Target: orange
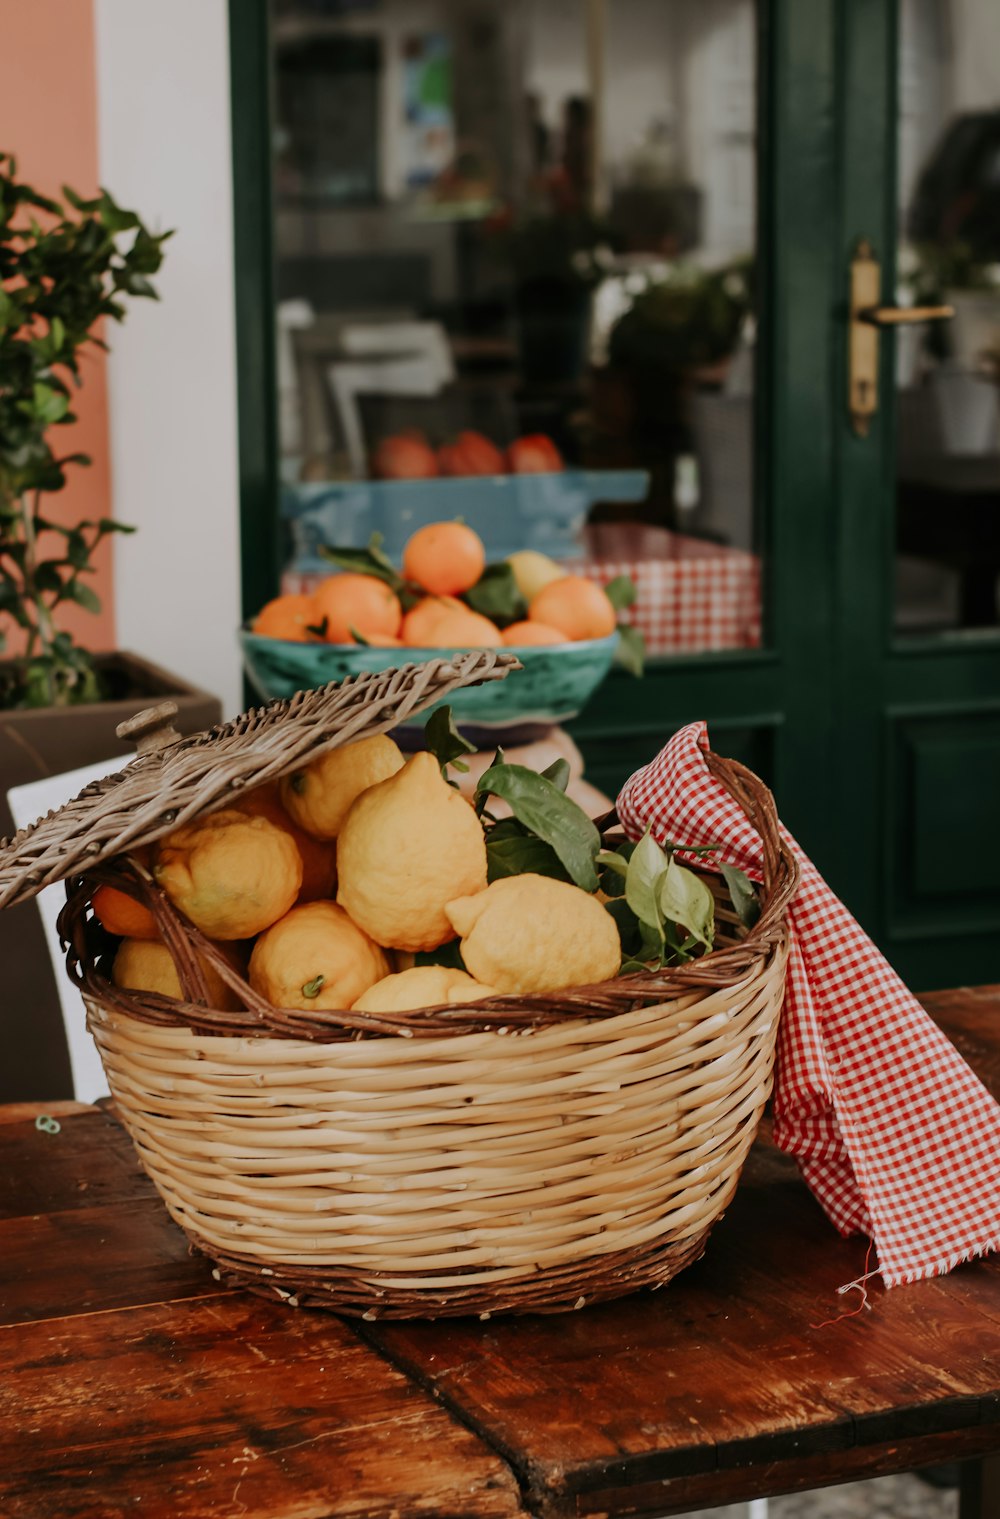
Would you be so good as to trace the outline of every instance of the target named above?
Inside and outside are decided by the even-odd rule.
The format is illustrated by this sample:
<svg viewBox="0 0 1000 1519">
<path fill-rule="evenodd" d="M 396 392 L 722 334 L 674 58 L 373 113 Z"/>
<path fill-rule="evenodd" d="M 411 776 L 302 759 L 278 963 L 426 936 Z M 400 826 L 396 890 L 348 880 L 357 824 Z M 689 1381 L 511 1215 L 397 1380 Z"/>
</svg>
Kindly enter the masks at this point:
<svg viewBox="0 0 1000 1519">
<path fill-rule="evenodd" d="M 101 885 L 94 893 L 91 904 L 96 916 L 108 932 L 120 937 L 153 940 L 159 938 L 159 932 L 154 918 L 147 908 L 121 890 L 108 885 Z"/>
<path fill-rule="evenodd" d="M 502 642 L 500 630 L 491 620 L 467 608 L 446 611 L 432 623 L 427 646 L 437 648 L 499 647 Z"/>
<path fill-rule="evenodd" d="M 406 543 L 403 553 L 403 576 L 435 595 L 457 595 L 471 588 L 479 579 L 485 567 L 485 548 L 479 536 L 465 524 L 457 522 L 437 522 L 418 529 Z"/>
<path fill-rule="evenodd" d="M 568 638 L 574 641 L 606 637 L 614 632 L 617 625 L 617 613 L 603 589 L 593 582 L 582 577 L 567 575 L 544 586 L 529 603 L 529 620 L 561 631 Z"/>
<path fill-rule="evenodd" d="M 249 976 L 252 987 L 277 1007 L 300 1009 L 345 1009 L 390 972 L 389 961 L 382 949 L 350 918 L 344 909 L 331 902 L 315 902 L 296 907 L 259 937 L 250 958 Z"/>
<path fill-rule="evenodd" d="M 435 624 L 442 615 L 449 610 L 463 612 L 468 610 L 466 604 L 451 596 L 437 597 L 429 596 L 424 598 L 405 614 L 402 625 L 401 634 L 404 645 L 408 647 L 427 647 Z"/>
<path fill-rule="evenodd" d="M 145 939 L 125 938 L 119 946 L 112 967 L 111 979 L 117 987 L 149 992 L 185 1001 L 179 977 L 169 949 L 165 944 Z M 203 960 L 202 964 L 210 1006 L 223 1011 L 238 1010 L 242 1005 L 236 994 L 213 967 Z M 220 946 L 235 969 L 241 969 L 229 946 Z"/>
<path fill-rule="evenodd" d="M 351 572 L 345 572 L 330 576 L 319 584 L 313 594 L 314 620 L 319 625 L 326 621 L 325 640 L 330 643 L 343 644 L 353 643 L 352 629 L 363 637 L 382 636 L 393 638 L 398 634 L 402 619 L 402 607 L 390 585 L 374 576 Z"/>
<path fill-rule="evenodd" d="M 309 631 L 318 621 L 313 597 L 304 594 L 290 593 L 278 597 L 268 602 L 257 615 L 253 622 L 252 631 L 258 635 L 291 641 L 317 642 L 319 638 L 317 634 Z"/>
<path fill-rule="evenodd" d="M 302 861 L 303 875 L 298 901 L 303 902 L 333 898 L 336 882 L 336 852 L 334 844 L 319 840 L 297 825 L 281 803 L 278 782 L 256 788 L 232 804 L 241 812 L 266 818 L 276 826 L 285 829 L 294 840 Z"/>
<path fill-rule="evenodd" d="M 177 908 L 209 938 L 229 941 L 254 937 L 285 914 L 297 900 L 303 880 L 302 858 L 290 833 L 265 819 L 230 807 L 179 828 L 161 841 L 152 873 Z"/>
<path fill-rule="evenodd" d="M 511 624 L 502 633 L 503 643 L 508 646 L 547 645 L 563 643 L 569 640 L 566 634 L 555 628 L 538 621 L 533 621 L 529 619 Z"/>
</svg>

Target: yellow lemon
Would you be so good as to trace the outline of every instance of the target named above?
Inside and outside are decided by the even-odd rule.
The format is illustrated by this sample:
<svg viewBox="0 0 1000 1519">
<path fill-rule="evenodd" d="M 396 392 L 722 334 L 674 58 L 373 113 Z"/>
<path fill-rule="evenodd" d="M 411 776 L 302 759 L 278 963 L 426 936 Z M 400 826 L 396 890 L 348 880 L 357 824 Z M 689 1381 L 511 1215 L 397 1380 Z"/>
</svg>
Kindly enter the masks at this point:
<svg viewBox="0 0 1000 1519">
<path fill-rule="evenodd" d="M 153 869 L 154 876 L 172 901 L 208 938 L 234 940 L 254 937 L 286 913 L 298 897 L 303 877 L 302 858 L 290 833 L 261 816 L 251 816 L 235 809 L 225 809 L 176 830 L 160 843 Z"/>
<path fill-rule="evenodd" d="M 443 1005 L 474 1002 L 497 994 L 494 988 L 480 984 L 463 971 L 441 966 L 426 965 L 412 968 L 386 977 L 363 994 L 354 1005 L 355 1009 L 373 1012 L 396 1012 Z"/>
<path fill-rule="evenodd" d="M 283 778 L 280 785 L 281 802 L 291 819 L 307 832 L 320 839 L 332 839 L 338 836 L 345 816 L 356 798 L 369 787 L 390 777 L 402 768 L 404 760 L 399 748 L 388 735 L 380 734 L 348 744 L 324 754 L 303 769 Z"/>
<path fill-rule="evenodd" d="M 540 590 L 553 581 L 564 577 L 568 573 L 565 569 L 543 553 L 533 550 L 520 550 L 508 556 L 507 561 L 511 568 L 519 591 L 526 601 L 530 603 Z"/>
<path fill-rule="evenodd" d="M 258 938 L 250 958 L 249 977 L 251 986 L 278 1008 L 300 1009 L 347 1009 L 370 987 L 388 975 L 391 966 L 383 952 L 334 902 L 316 902 L 296 906 Z"/>
<path fill-rule="evenodd" d="M 621 963 L 620 940 L 613 918 L 591 895 L 574 885 L 530 873 L 494 881 L 485 891 L 448 902 L 446 912 L 455 930 L 461 935 L 462 957 L 472 976 L 481 982 L 495 986 L 501 994 L 531 994 L 604 981 L 617 975 Z"/>
<path fill-rule="evenodd" d="M 270 783 L 245 793 L 231 805 L 238 811 L 265 817 L 276 826 L 285 829 L 293 838 L 302 859 L 303 875 L 298 901 L 303 902 L 330 898 L 334 895 L 336 880 L 336 843 L 332 840 L 320 840 L 299 827 L 289 816 L 281 802 L 277 783 Z"/>
<path fill-rule="evenodd" d="M 444 910 L 447 901 L 485 889 L 487 861 L 483 829 L 470 803 L 444 781 L 435 756 L 423 751 L 413 756 L 397 774 L 365 791 L 351 807 L 338 838 L 338 901 L 364 930 L 379 943 L 401 950 L 431 950 L 455 936 Z"/>
<path fill-rule="evenodd" d="M 124 939 L 118 947 L 112 967 L 111 979 L 117 987 L 158 994 L 186 1001 L 170 950 L 163 942 L 145 939 Z M 242 1006 L 236 994 L 211 965 L 202 960 L 210 1007 L 224 1011 L 236 1010 Z M 238 970 L 235 953 L 226 955 Z"/>
</svg>

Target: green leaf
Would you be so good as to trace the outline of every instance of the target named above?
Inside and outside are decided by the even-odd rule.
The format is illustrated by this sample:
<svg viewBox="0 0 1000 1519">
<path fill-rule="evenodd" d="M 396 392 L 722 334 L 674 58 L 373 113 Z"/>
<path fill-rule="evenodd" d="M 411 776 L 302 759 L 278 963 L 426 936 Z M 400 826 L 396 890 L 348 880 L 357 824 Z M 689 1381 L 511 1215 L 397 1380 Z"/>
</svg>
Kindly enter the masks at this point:
<svg viewBox="0 0 1000 1519">
<path fill-rule="evenodd" d="M 439 965 L 458 970 L 467 971 L 461 952 L 461 939 L 455 938 L 433 950 L 417 952 L 414 957 L 414 966 L 433 965 Z"/>
<path fill-rule="evenodd" d="M 666 873 L 659 886 L 659 903 L 663 915 L 673 923 L 683 926 L 692 937 L 707 948 L 711 948 L 714 936 L 714 897 L 704 881 L 692 871 L 671 858 Z"/>
<path fill-rule="evenodd" d="M 36 566 L 34 574 L 34 581 L 36 588 L 40 591 L 50 593 L 61 593 L 64 587 L 62 577 L 55 561 L 43 561 Z"/>
<path fill-rule="evenodd" d="M 116 233 L 137 228 L 140 224 L 139 217 L 133 212 L 119 207 L 107 191 L 103 191 L 97 207 L 99 217 L 104 226 L 112 233 Z"/>
<path fill-rule="evenodd" d="M 113 533 L 134 534 L 137 529 L 132 525 L 123 523 L 111 518 L 103 517 L 95 523 L 98 533 L 103 536 Z"/>
<path fill-rule="evenodd" d="M 477 612 L 489 618 L 502 627 L 524 618 L 527 613 L 527 603 L 519 590 L 510 564 L 504 561 L 485 567 L 478 582 L 465 593 L 463 599 Z"/>
<path fill-rule="evenodd" d="M 398 593 L 404 587 L 404 581 L 381 549 L 382 534 L 373 533 L 367 547 L 363 549 L 349 547 L 321 546 L 320 555 L 341 569 L 374 576 L 386 582 Z"/>
<path fill-rule="evenodd" d="M 77 528 L 70 531 L 66 539 L 66 550 L 69 563 L 75 570 L 82 570 L 88 565 L 90 554 L 90 548 L 86 540 L 84 533 Z"/>
<path fill-rule="evenodd" d="M 627 866 L 625 897 L 627 902 L 660 954 L 663 950 L 664 942 L 663 918 L 660 903 L 660 888 L 667 871 L 668 859 L 648 829 L 632 854 Z"/>
<path fill-rule="evenodd" d="M 620 897 L 604 904 L 605 908 L 614 919 L 619 935 L 623 957 L 634 957 L 638 955 L 641 947 L 641 936 L 639 923 L 635 914 L 624 898 Z"/>
<path fill-rule="evenodd" d="M 533 873 L 568 882 L 571 878 L 552 846 L 530 833 L 515 819 L 503 819 L 492 827 L 486 835 L 488 882 L 525 873 Z"/>
<path fill-rule="evenodd" d="M 637 593 L 634 583 L 627 575 L 621 575 L 616 577 L 604 587 L 605 593 L 616 611 L 620 612 L 633 605 L 637 598 Z"/>
<path fill-rule="evenodd" d="M 476 746 L 461 735 L 455 726 L 451 706 L 446 704 L 432 712 L 424 728 L 424 738 L 426 747 L 438 761 L 443 777 L 447 780 L 446 768 L 450 765 L 461 771 L 468 771 L 468 766 L 461 757 L 476 751 Z"/>
<path fill-rule="evenodd" d="M 607 896 L 615 898 L 624 896 L 626 885 L 628 863 L 636 847 L 631 841 L 626 841 L 613 851 L 601 850 L 597 860 L 601 889 Z"/>
<path fill-rule="evenodd" d="M 541 772 L 542 776 L 552 782 L 560 791 L 565 792 L 567 788 L 571 773 L 568 761 L 560 757 L 549 766 Z"/>
<path fill-rule="evenodd" d="M 753 885 L 742 869 L 726 864 L 720 864 L 719 868 L 726 882 L 734 909 L 740 920 L 748 930 L 752 928 L 760 916 L 760 905 Z"/>
<path fill-rule="evenodd" d="M 63 587 L 63 595 L 65 599 L 71 599 L 86 610 L 92 613 L 97 613 L 102 609 L 100 600 L 90 587 L 74 578 Z"/>
<path fill-rule="evenodd" d="M 640 678 L 644 672 L 645 648 L 645 639 L 638 629 L 626 623 L 618 623 L 619 638 L 614 660 L 629 673 Z"/>
<path fill-rule="evenodd" d="M 578 805 L 562 793 L 552 781 L 521 765 L 501 763 L 492 765 L 481 777 L 476 790 L 476 797 L 494 795 L 507 802 L 516 818 L 532 833 L 552 847 L 574 883 L 589 892 L 595 891 L 599 884 L 594 861 L 600 848 L 600 835 L 594 823 Z"/>
</svg>

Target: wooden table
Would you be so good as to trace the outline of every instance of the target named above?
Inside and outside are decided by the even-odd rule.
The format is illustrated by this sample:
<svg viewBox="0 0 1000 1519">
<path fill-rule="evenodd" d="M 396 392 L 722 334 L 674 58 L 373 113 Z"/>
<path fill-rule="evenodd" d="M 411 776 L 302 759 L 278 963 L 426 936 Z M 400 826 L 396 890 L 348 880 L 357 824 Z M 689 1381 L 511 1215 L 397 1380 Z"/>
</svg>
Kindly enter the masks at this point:
<svg viewBox="0 0 1000 1519">
<path fill-rule="evenodd" d="M 193 1258 L 135 1163 L 129 1142 L 111 1116 L 100 1109 L 57 1103 L 58 1134 L 35 1128 L 36 1107 L 0 1108 L 0 1512 L 4 1519 L 223 1519 L 304 1519 L 602 1515 L 663 1514 L 955 1460 L 964 1461 L 963 1519 L 1000 1513 L 1000 1400 L 1000 1257 L 963 1266 L 946 1278 L 871 1295 L 871 1310 L 837 1319 L 858 1301 L 835 1290 L 864 1271 L 865 1241 L 838 1238 L 789 1163 L 764 1140 L 756 1146 L 731 1209 L 712 1234 L 706 1256 L 663 1291 L 568 1315 L 418 1324 L 363 1323 L 282 1307 L 220 1288 L 205 1261 Z M 994 1091 L 1000 1092 L 1000 987 L 935 994 L 925 1003 Z"/>
</svg>

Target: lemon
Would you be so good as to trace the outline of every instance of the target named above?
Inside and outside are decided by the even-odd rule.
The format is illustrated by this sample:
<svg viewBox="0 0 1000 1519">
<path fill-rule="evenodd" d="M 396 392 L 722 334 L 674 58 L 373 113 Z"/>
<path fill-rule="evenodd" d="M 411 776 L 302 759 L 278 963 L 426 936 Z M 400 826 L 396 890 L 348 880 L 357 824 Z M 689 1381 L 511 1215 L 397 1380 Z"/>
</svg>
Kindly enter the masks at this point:
<svg viewBox="0 0 1000 1519">
<path fill-rule="evenodd" d="M 281 802 L 291 819 L 307 832 L 319 839 L 337 838 L 348 810 L 358 796 L 369 787 L 390 777 L 402 768 L 404 760 L 399 748 L 388 735 L 380 734 L 348 744 L 322 755 L 306 767 L 283 778 L 280 784 Z"/>
<path fill-rule="evenodd" d="M 389 961 L 381 949 L 333 902 L 319 901 L 297 906 L 259 937 L 250 958 L 249 977 L 251 986 L 277 1007 L 299 1009 L 347 1009 L 370 987 L 389 974 Z"/>
<path fill-rule="evenodd" d="M 605 981 L 617 975 L 621 961 L 619 933 L 611 915 L 589 894 L 575 885 L 530 873 L 495 880 L 485 891 L 448 902 L 446 912 L 456 932 L 461 935 L 462 959 L 476 980 L 496 987 L 500 994 L 530 994 Z"/>
<path fill-rule="evenodd" d="M 179 977 L 170 951 L 163 942 L 151 940 L 123 939 L 116 953 L 110 978 L 117 987 L 155 993 L 180 1000 L 185 1000 Z M 237 1010 L 242 1005 L 235 993 L 212 966 L 202 961 L 210 1007 L 224 1011 Z M 238 969 L 237 960 L 229 945 L 223 951 Z"/>
<path fill-rule="evenodd" d="M 152 874 L 174 904 L 209 938 L 228 941 L 254 937 L 286 913 L 297 899 L 303 881 L 303 861 L 291 835 L 262 816 L 251 816 L 234 809 L 225 809 L 180 828 L 160 842 Z"/>
<path fill-rule="evenodd" d="M 465 972 L 447 967 L 427 965 L 411 968 L 386 977 L 363 994 L 354 1005 L 356 1010 L 388 1013 L 443 1005 L 472 1002 L 497 994 L 494 988 L 480 984 Z"/>
<path fill-rule="evenodd" d="M 543 553 L 529 549 L 517 551 L 508 556 L 507 562 L 511 567 L 518 589 L 526 601 L 530 603 L 540 590 L 553 581 L 564 577 L 567 573 L 565 569 Z"/>
<path fill-rule="evenodd" d="M 363 792 L 349 810 L 338 839 L 338 901 L 361 928 L 379 943 L 400 950 L 431 950 L 455 936 L 444 909 L 447 901 L 485 889 L 487 862 L 483 829 L 470 803 L 444 781 L 437 760 L 428 751 L 414 755 L 398 773 Z"/>
</svg>

